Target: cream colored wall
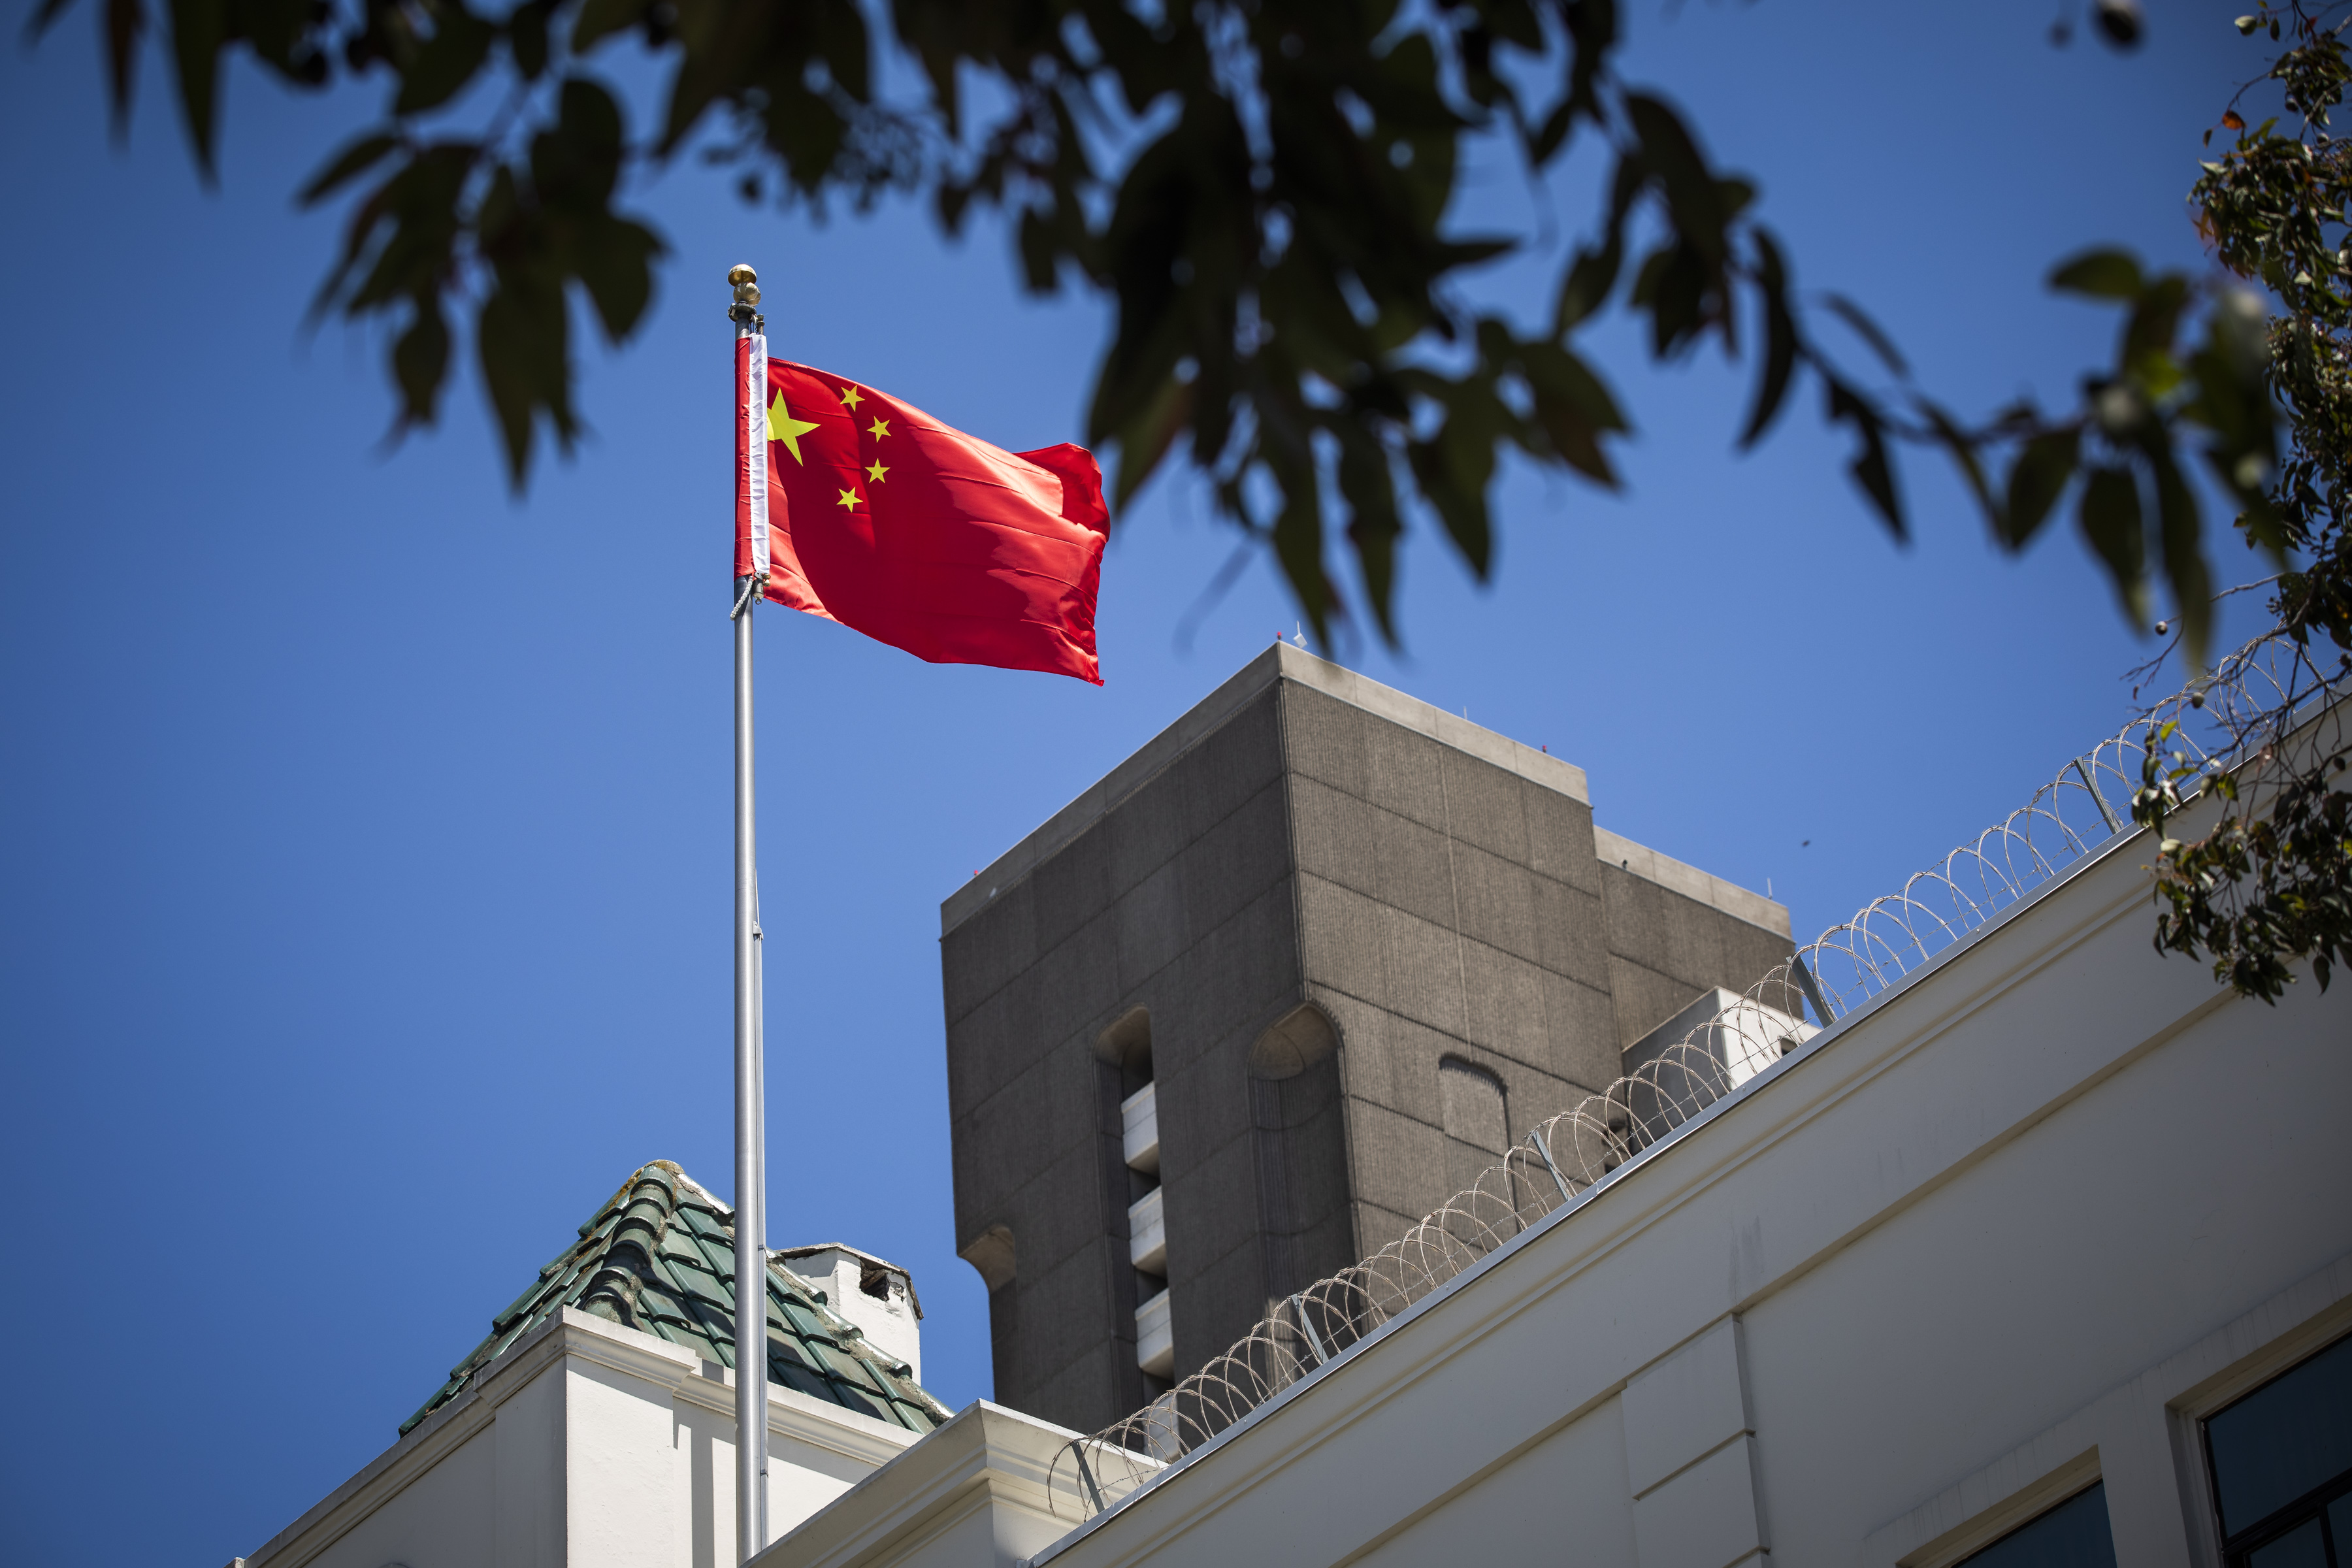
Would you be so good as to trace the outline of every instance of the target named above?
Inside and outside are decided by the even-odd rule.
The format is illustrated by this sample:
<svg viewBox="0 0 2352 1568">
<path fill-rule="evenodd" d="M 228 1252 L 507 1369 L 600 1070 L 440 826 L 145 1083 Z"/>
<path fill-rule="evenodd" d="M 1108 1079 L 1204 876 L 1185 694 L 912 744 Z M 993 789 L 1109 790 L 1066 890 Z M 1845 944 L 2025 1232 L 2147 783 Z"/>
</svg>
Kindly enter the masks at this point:
<svg viewBox="0 0 2352 1568">
<path fill-rule="evenodd" d="M 565 1414 L 559 1359 L 551 1352 L 533 1358 L 543 1370 L 519 1367 L 514 1387 L 491 1404 L 491 1434 L 497 1445 L 495 1568 L 562 1568 L 565 1562 L 563 1443 Z M 286 1568 L 299 1568 L 296 1558 Z"/>
<path fill-rule="evenodd" d="M 2275 1009 L 2227 996 L 2200 964 L 2154 954 L 2141 845 L 2130 838 L 1780 1066 L 1713 1114 L 1132 1500 L 1036 1558 L 1064 1566 L 1526 1559 L 1678 1568 L 1750 1563 L 1945 1564 L 2093 1476 L 2105 1476 L 2120 1562 L 2201 1565 L 2194 1417 L 2352 1321 L 2352 985 L 2323 997 L 2306 980 Z"/>
<path fill-rule="evenodd" d="M 373 1511 L 314 1560 L 321 1568 L 379 1568 L 389 1563 L 446 1564 L 448 1568 L 492 1568 L 496 1562 L 497 1436 L 485 1428 L 382 1508 Z"/>
<path fill-rule="evenodd" d="M 496 1373 L 425 1424 L 244 1563 L 249 1568 L 382 1568 L 388 1563 L 424 1568 L 730 1568 L 738 1560 L 734 1535 L 732 1384 L 715 1368 L 667 1342 L 569 1310 L 501 1358 Z M 782 1536 L 914 1443 L 916 1434 L 787 1389 L 771 1389 L 771 1533 Z"/>
<path fill-rule="evenodd" d="M 2226 1004 L 2197 1018 L 1919 1201 L 1902 1219 L 1865 1237 L 1746 1313 L 1750 1368 L 1778 1549 L 1811 1558 L 1850 1543 L 1857 1520 L 1870 1526 L 2060 1420 L 2206 1332 L 2352 1249 L 2352 1138 L 2346 1135 L 2346 1016 L 2306 988 L 2275 1016 L 2257 1005 Z M 2173 1455 L 2157 1443 L 2139 1465 L 2104 1464 L 2120 1562 L 2187 1563 Z M 1841 1370 L 1835 1401 L 1810 1386 L 1823 1364 Z M 2040 1043 L 2055 1057 L 2075 1052 L 2063 1030 Z"/>
<path fill-rule="evenodd" d="M 886 1563 L 907 1568 L 1015 1568 L 1066 1532 L 1066 1523 L 1054 1515 L 1048 1498 L 1049 1473 L 1055 1458 L 1075 1434 L 983 1401 L 976 1402 L 755 1559 L 753 1568 L 862 1568 Z"/>
<path fill-rule="evenodd" d="M 677 1439 L 685 1434 L 667 1388 L 624 1370 L 579 1358 L 568 1358 L 564 1366 L 566 1568 L 642 1568 L 646 1564 L 687 1563 L 692 1542 L 688 1454 Z M 732 1458 L 717 1468 L 732 1476 Z"/>
<path fill-rule="evenodd" d="M 1632 1563 L 1634 1548 L 1619 1403 L 1612 1397 L 1479 1478 L 1470 1488 L 1415 1519 L 1360 1559 L 1367 1568 L 1422 1568 L 1439 1563 L 1512 1563 L 1534 1561 L 1592 1565 Z"/>
</svg>

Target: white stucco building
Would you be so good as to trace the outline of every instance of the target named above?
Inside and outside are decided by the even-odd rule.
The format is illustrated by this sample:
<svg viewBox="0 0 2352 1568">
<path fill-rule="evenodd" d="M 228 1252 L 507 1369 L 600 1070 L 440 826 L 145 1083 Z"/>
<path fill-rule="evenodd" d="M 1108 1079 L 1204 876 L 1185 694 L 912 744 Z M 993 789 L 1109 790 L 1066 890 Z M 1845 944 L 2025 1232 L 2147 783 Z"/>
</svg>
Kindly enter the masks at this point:
<svg viewBox="0 0 2352 1568">
<path fill-rule="evenodd" d="M 2352 996 L 2303 981 L 2275 1008 L 2232 995 L 2201 963 L 2154 952 L 2146 834 L 2125 831 L 1937 958 L 1750 1078 L 1727 1098 L 1371 1335 L 1098 1513 L 1076 1481 L 1063 1435 L 1010 1412 L 976 1406 L 818 1512 L 758 1560 L 763 1568 L 1320 1564 L 1571 1562 L 1580 1568 L 1757 1568 L 1768 1563 L 1902 1568 L 2112 1563 L 2155 1568 L 2319 1568 L 2352 1559 Z"/>
<path fill-rule="evenodd" d="M 513 1305 L 383 1456 L 238 1564 L 260 1568 L 557 1568 L 590 1564 L 726 1568 L 740 1560 L 734 1535 L 731 1210 L 667 1161 L 638 1170 Z M 788 1530 L 910 1447 L 949 1416 L 916 1383 L 919 1309 L 906 1270 L 838 1244 L 777 1252 L 769 1278 L 771 1519 Z"/>
<path fill-rule="evenodd" d="M 983 1402 L 949 1419 L 912 1384 L 912 1283 L 847 1248 L 812 1249 L 772 1285 L 772 1403 L 777 1532 L 761 1568 L 961 1568 L 1569 1563 L 1580 1568 L 1934 1568 L 2118 1563 L 2133 1568 L 2347 1568 L 2352 1549 L 2352 995 L 2302 982 L 2274 1008 L 2232 995 L 2202 964 L 2152 951 L 2147 836 L 2124 831 L 1826 1030 L 1790 1029 L 1727 1097 L 1172 1465 L 1096 1505 L 1074 1480 L 1069 1432 Z M 729 1374 L 688 1331 L 725 1210 L 670 1168 L 647 1167 L 513 1310 L 393 1450 L 250 1558 L 251 1568 L 722 1566 L 733 1561 Z"/>
</svg>

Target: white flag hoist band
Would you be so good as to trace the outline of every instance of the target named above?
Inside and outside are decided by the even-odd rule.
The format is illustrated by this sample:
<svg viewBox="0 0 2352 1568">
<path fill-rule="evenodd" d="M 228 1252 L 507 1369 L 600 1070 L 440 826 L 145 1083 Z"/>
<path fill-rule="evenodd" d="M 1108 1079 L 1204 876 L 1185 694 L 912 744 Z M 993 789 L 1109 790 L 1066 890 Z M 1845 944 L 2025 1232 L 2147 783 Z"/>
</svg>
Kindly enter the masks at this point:
<svg viewBox="0 0 2352 1568">
<path fill-rule="evenodd" d="M 767 1316 L 761 947 L 756 866 L 752 707 L 753 609 L 769 569 L 767 453 L 765 424 L 766 348 L 755 272 L 746 264 L 730 269 L 737 375 L 737 540 L 750 542 L 751 571 L 737 581 L 733 612 L 735 670 L 735 1210 L 736 1539 L 739 1562 L 747 1562 L 768 1544 Z"/>
</svg>

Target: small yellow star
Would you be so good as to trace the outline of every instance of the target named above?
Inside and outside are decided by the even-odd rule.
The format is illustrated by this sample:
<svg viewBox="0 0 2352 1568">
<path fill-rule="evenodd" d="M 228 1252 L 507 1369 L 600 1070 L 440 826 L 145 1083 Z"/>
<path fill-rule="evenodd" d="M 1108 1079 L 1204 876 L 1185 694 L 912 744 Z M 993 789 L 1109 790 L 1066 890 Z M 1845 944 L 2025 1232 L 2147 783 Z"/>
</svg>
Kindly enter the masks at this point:
<svg viewBox="0 0 2352 1568">
<path fill-rule="evenodd" d="M 890 432 L 887 421 L 877 417 L 874 422 L 870 431 L 872 437 L 878 438 L 888 436 Z"/>
<path fill-rule="evenodd" d="M 866 470 L 872 482 L 878 483 L 884 480 L 888 470 L 885 466 L 877 461 L 868 465 Z"/>
<path fill-rule="evenodd" d="M 837 502 L 841 507 L 853 509 L 861 503 L 854 489 L 845 489 L 840 492 Z"/>
<path fill-rule="evenodd" d="M 840 395 L 840 399 L 843 404 L 853 410 L 856 409 L 862 399 L 861 395 L 855 386 L 844 388 Z"/>
<path fill-rule="evenodd" d="M 782 395 L 778 392 L 767 411 L 767 433 L 769 441 L 785 444 L 797 464 L 803 463 L 797 443 L 798 437 L 820 427 L 814 422 L 803 422 L 793 418 Z"/>
</svg>

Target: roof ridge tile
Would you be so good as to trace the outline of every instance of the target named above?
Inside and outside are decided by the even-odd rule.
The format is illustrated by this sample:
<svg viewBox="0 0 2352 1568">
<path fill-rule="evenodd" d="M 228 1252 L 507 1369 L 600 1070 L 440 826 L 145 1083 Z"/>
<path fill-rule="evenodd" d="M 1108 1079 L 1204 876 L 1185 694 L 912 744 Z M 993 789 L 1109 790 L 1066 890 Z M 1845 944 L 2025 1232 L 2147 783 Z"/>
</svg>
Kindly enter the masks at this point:
<svg viewBox="0 0 2352 1568">
<path fill-rule="evenodd" d="M 736 1306 L 732 1264 L 732 1211 L 671 1161 L 656 1160 L 640 1167 L 578 1228 L 578 1239 L 540 1270 L 536 1280 L 492 1320 L 489 1335 L 452 1370 L 447 1382 L 399 1428 L 403 1436 L 481 1378 L 509 1348 L 565 1305 L 685 1347 L 730 1368 Z M 772 1379 L 788 1387 L 921 1433 L 946 1422 L 950 1413 L 911 1377 L 911 1368 L 866 1344 L 861 1330 L 834 1310 L 824 1296 L 772 1260 L 767 1274 L 767 1335 Z M 683 1244 L 676 1254 L 667 1250 L 673 1237 Z M 723 1242 L 724 1262 L 712 1253 Z M 685 1278 L 681 1267 L 705 1278 Z"/>
</svg>

